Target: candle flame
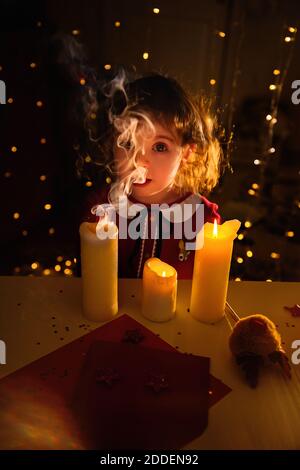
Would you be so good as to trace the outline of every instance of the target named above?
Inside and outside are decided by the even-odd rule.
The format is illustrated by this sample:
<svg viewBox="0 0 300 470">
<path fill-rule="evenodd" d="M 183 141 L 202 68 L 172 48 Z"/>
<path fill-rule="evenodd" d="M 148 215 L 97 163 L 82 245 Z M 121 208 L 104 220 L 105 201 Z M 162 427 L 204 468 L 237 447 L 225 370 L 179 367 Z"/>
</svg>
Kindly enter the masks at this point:
<svg viewBox="0 0 300 470">
<path fill-rule="evenodd" d="M 218 237 L 218 226 L 217 221 L 218 220 L 214 219 L 214 224 L 213 233 L 213 237 L 216 238 Z"/>
<path fill-rule="evenodd" d="M 177 280 L 177 273 L 174 267 L 173 267 L 162 261 L 158 258 L 153 257 L 153 258 L 148 259 L 145 263 L 145 267 L 150 270 L 161 279 L 162 278 L 167 278 L 171 277 L 175 276 Z"/>
</svg>

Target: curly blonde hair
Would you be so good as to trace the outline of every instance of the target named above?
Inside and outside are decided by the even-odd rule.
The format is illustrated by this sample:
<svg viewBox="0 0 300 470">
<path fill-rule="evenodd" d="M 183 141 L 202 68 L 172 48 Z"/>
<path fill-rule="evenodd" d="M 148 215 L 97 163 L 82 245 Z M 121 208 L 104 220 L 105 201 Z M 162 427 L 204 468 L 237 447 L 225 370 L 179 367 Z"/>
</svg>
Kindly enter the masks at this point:
<svg viewBox="0 0 300 470">
<path fill-rule="evenodd" d="M 188 192 L 199 193 L 209 193 L 217 184 L 222 170 L 223 154 L 217 134 L 219 130 L 215 116 L 211 111 L 211 104 L 202 97 L 193 97 L 186 92 L 176 79 L 157 73 L 154 73 L 129 82 L 123 87 L 126 94 L 119 92 L 97 103 L 98 124 L 97 135 L 98 153 L 100 161 L 108 167 L 113 161 L 113 154 L 112 149 L 115 136 L 115 131 L 105 111 L 113 110 L 114 115 L 121 114 L 125 108 L 129 106 L 131 111 L 145 113 L 152 117 L 166 127 L 175 129 L 182 146 L 193 144 L 194 151 L 189 156 L 187 160 L 183 160 L 178 171 L 173 184 L 174 189 L 181 194 Z"/>
</svg>

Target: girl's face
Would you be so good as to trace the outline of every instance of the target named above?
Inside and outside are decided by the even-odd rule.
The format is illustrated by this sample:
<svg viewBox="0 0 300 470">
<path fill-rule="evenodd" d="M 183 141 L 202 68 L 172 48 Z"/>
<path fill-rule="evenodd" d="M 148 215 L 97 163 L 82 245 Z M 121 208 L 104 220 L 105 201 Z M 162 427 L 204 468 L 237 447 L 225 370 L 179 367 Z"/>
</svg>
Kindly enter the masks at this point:
<svg viewBox="0 0 300 470">
<path fill-rule="evenodd" d="M 144 142 L 145 154 L 139 153 L 136 158 L 137 164 L 147 169 L 146 177 L 147 181 L 143 184 L 133 183 L 132 188 L 132 194 L 135 199 L 142 203 L 164 203 L 173 202 L 175 198 L 175 191 L 171 189 L 173 183 L 181 162 L 186 156 L 186 149 L 180 145 L 178 136 L 156 121 L 154 121 L 155 135 Z M 130 169 L 126 168 L 125 160 L 128 160 L 125 150 L 116 146 L 114 153 L 120 179 L 124 178 L 130 174 Z"/>
</svg>

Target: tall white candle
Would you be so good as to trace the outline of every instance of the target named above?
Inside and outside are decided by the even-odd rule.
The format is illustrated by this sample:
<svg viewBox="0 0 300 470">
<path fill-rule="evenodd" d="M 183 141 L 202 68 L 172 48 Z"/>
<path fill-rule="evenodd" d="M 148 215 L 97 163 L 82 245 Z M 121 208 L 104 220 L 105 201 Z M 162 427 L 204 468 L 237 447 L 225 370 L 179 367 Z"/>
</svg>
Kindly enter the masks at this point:
<svg viewBox="0 0 300 470">
<path fill-rule="evenodd" d="M 173 267 L 157 258 L 150 258 L 145 262 L 143 272 L 142 312 L 143 316 L 153 321 L 160 322 L 166 321 L 174 317 L 176 311 L 177 289 L 177 271 Z"/>
<path fill-rule="evenodd" d="M 241 225 L 238 220 L 230 220 L 221 225 L 207 223 L 204 226 L 204 243 L 202 248 L 196 250 L 194 261 L 194 267 L 190 308 L 190 312 L 192 316 L 201 321 L 208 323 L 212 323 L 221 319 L 224 315 L 228 284 L 233 245 L 233 241 Z M 199 232 L 197 238 L 202 236 L 201 232 Z"/>
<path fill-rule="evenodd" d="M 118 231 L 117 227 L 114 223 L 110 222 L 103 223 L 101 227 L 95 223 L 83 222 L 80 227 L 81 251 L 82 281 L 82 305 L 84 314 L 89 320 L 96 321 L 105 321 L 110 320 L 118 313 Z"/>
</svg>

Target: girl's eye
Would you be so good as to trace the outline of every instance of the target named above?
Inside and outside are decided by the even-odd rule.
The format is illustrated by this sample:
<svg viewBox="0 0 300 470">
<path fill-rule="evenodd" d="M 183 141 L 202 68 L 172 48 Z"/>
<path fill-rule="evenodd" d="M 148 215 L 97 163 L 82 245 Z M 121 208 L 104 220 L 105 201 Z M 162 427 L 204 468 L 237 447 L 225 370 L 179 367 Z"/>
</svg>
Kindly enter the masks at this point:
<svg viewBox="0 0 300 470">
<path fill-rule="evenodd" d="M 163 143 L 157 143 L 153 146 L 153 150 L 157 152 L 164 152 L 168 150 L 167 146 Z"/>
</svg>

